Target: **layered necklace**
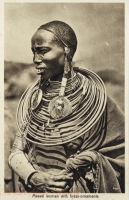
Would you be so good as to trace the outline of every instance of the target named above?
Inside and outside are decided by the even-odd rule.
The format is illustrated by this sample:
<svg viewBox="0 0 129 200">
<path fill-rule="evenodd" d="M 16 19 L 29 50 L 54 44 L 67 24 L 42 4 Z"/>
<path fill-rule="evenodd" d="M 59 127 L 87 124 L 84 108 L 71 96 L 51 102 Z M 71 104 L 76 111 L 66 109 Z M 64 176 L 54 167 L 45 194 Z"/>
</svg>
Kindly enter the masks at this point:
<svg viewBox="0 0 129 200">
<path fill-rule="evenodd" d="M 107 96 L 104 84 L 100 77 L 91 71 L 77 68 L 74 68 L 76 74 L 71 78 L 66 81 L 62 82 L 50 81 L 51 80 L 40 82 L 42 81 L 38 81 L 32 85 L 29 86 L 22 96 L 19 103 L 17 111 L 17 124 L 19 130 L 26 140 L 32 143 L 47 146 L 58 145 L 67 143 L 85 134 L 96 124 L 103 114 L 105 109 Z M 65 96 L 63 95 L 65 91 Z"/>
</svg>

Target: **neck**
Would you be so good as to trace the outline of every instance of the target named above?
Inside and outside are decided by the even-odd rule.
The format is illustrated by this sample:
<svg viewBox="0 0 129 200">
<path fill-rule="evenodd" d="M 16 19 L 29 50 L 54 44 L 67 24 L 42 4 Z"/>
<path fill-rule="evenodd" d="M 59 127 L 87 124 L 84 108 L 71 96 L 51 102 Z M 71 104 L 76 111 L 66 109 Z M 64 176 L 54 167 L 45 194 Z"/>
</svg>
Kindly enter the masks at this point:
<svg viewBox="0 0 129 200">
<path fill-rule="evenodd" d="M 57 81 L 61 82 L 63 77 L 63 72 L 62 72 L 56 76 L 53 77 L 49 80 L 53 81 Z M 75 72 L 74 71 L 72 66 L 70 64 L 70 71 L 68 73 L 68 79 L 73 77 Z"/>
</svg>

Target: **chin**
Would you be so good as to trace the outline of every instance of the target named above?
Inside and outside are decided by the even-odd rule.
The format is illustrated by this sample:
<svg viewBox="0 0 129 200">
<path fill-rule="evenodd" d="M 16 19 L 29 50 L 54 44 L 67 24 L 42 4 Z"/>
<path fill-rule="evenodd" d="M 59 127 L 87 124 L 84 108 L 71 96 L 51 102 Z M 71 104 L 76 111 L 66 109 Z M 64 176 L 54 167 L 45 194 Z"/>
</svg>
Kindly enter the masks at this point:
<svg viewBox="0 0 129 200">
<path fill-rule="evenodd" d="M 42 79 L 47 80 L 49 79 L 55 81 L 61 81 L 62 79 L 63 74 L 61 73 L 55 75 L 54 73 L 54 75 L 52 74 L 45 73 L 47 74 L 43 73 L 41 73 L 40 76 L 41 74 Z M 38 74 L 38 75 L 39 75 L 39 74 Z"/>
<path fill-rule="evenodd" d="M 46 75 L 44 74 L 40 74 L 42 78 L 42 79 L 46 80 L 51 79 L 51 76 Z M 39 74 L 38 73 L 38 75 L 39 75 Z"/>
</svg>

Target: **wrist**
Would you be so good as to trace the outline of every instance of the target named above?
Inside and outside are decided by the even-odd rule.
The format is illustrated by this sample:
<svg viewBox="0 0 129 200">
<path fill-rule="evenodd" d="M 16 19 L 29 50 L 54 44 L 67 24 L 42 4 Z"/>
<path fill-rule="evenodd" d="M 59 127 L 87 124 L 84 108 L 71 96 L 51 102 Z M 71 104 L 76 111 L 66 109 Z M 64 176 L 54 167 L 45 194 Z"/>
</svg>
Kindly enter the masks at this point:
<svg viewBox="0 0 129 200">
<path fill-rule="evenodd" d="M 30 175 L 28 178 L 28 182 L 29 184 L 33 184 L 34 183 L 36 178 L 37 178 L 37 173 L 40 173 L 37 171 L 31 174 Z"/>
<path fill-rule="evenodd" d="M 25 182 L 26 185 L 30 185 L 31 183 L 32 182 L 33 182 L 35 178 L 35 174 L 39 172 L 39 171 L 36 170 L 34 171 L 30 174 L 29 175 L 26 179 Z"/>
<path fill-rule="evenodd" d="M 29 179 L 29 184 L 37 186 L 42 184 L 42 185 L 46 184 L 47 180 L 46 177 L 45 173 L 46 175 L 46 173 L 39 171 L 35 171 L 35 173 L 30 174 Z"/>
<path fill-rule="evenodd" d="M 25 184 L 29 183 L 28 182 L 28 178 L 32 173 L 36 172 L 36 171 L 31 164 L 27 159 L 25 155 L 22 151 L 18 151 L 14 153 L 12 153 L 10 154 L 9 159 L 9 165 L 22 180 L 24 180 Z"/>
</svg>

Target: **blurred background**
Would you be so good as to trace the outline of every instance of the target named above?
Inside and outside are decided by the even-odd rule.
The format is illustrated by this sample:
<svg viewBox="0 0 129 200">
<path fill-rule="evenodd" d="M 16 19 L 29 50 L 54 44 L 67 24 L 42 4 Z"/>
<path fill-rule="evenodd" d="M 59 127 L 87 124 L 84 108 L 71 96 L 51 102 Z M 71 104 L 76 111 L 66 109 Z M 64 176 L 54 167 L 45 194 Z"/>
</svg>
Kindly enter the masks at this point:
<svg viewBox="0 0 129 200">
<path fill-rule="evenodd" d="M 7 159 L 14 140 L 14 137 L 17 131 L 15 116 L 17 105 L 20 97 L 28 85 L 37 79 L 35 67 L 32 61 L 33 55 L 31 51 L 31 37 L 38 28 L 41 25 L 53 20 L 60 20 L 69 24 L 74 30 L 77 36 L 78 42 L 77 52 L 75 54 L 73 66 L 76 66 L 89 69 L 97 73 L 104 81 L 107 89 L 107 93 L 114 99 L 124 113 L 124 3 L 5 3 L 4 30 L 5 36 L 4 51 L 4 57 L 5 61 L 4 68 L 5 110 L 5 184 L 5 192 L 13 192 L 18 190 L 14 180 L 17 178 L 12 172 L 8 166 Z"/>
</svg>

